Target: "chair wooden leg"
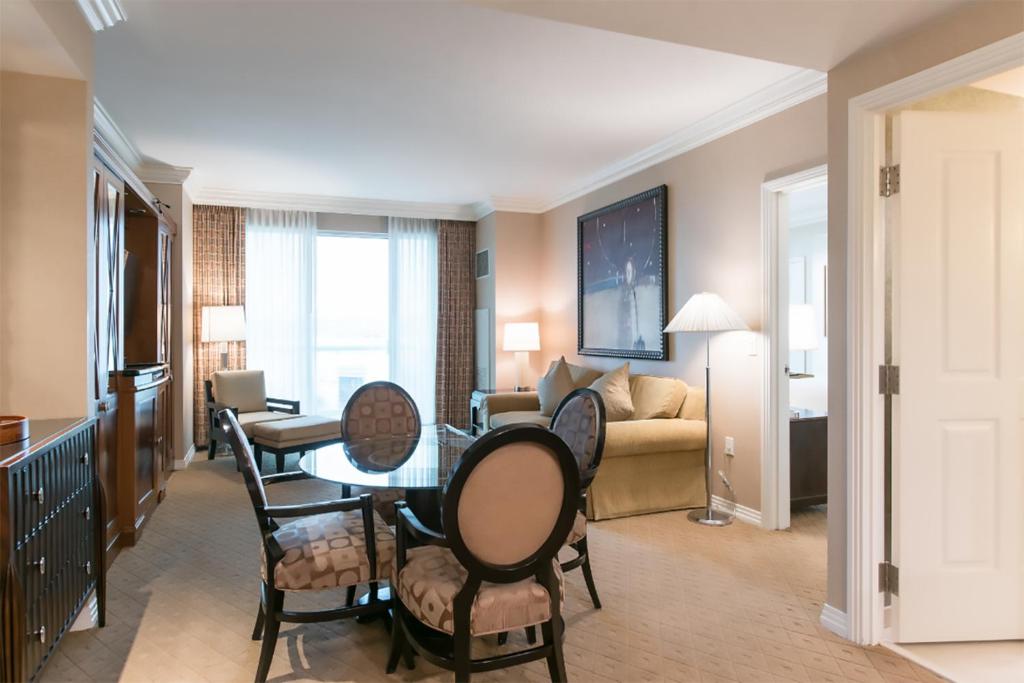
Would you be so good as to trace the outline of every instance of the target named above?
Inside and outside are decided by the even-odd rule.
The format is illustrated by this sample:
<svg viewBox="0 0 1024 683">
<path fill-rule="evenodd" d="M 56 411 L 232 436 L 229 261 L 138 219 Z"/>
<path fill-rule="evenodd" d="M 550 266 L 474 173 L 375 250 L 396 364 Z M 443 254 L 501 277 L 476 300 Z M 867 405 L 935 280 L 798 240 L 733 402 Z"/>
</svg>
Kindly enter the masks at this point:
<svg viewBox="0 0 1024 683">
<path fill-rule="evenodd" d="M 280 473 L 284 472 L 285 464 L 285 455 L 282 453 L 275 453 L 276 468 L 276 472 Z"/>
<path fill-rule="evenodd" d="M 346 607 L 351 607 L 354 605 L 356 590 L 356 586 L 352 585 L 347 588 L 346 595 Z"/>
<path fill-rule="evenodd" d="M 602 605 L 598 595 L 591 568 L 586 536 L 576 544 L 577 550 L 585 557 L 581 567 L 583 574 L 593 605 L 595 609 L 601 609 Z"/>
<path fill-rule="evenodd" d="M 264 615 L 265 623 L 262 638 L 262 643 L 259 662 L 255 678 L 255 683 L 265 683 L 274 653 L 280 628 L 280 622 L 277 617 L 283 607 L 283 592 L 265 585 L 264 589 L 266 597 Z"/>
<path fill-rule="evenodd" d="M 530 645 L 536 644 L 537 640 L 536 627 L 532 625 L 525 628 L 527 640 Z"/>
<path fill-rule="evenodd" d="M 508 638 L 508 632 L 502 632 L 498 634 L 497 642 L 499 646 L 503 646 L 503 645 L 507 644 Z"/>
<path fill-rule="evenodd" d="M 217 441 L 211 437 L 208 441 L 208 460 L 214 460 L 217 448 Z M 211 432 L 215 429 L 211 426 L 210 428 Z"/>
<path fill-rule="evenodd" d="M 545 645 L 551 646 L 551 653 L 547 658 L 548 669 L 552 683 L 567 683 L 567 676 L 562 648 L 562 622 L 560 616 L 556 616 L 553 620 L 542 624 L 541 629 Z"/>
<path fill-rule="evenodd" d="M 471 674 L 471 640 L 468 623 L 461 627 L 457 627 L 453 639 L 453 652 L 455 663 L 455 677 L 456 683 L 469 683 Z"/>
<path fill-rule="evenodd" d="M 398 663 L 406 647 L 403 629 L 397 607 L 392 600 L 393 621 L 391 635 L 391 642 L 389 654 L 386 666 L 386 674 L 393 674 L 397 669 Z"/>
<path fill-rule="evenodd" d="M 259 475 L 263 475 L 263 451 L 262 447 L 258 444 L 253 444 L 253 453 L 256 463 Z"/>
<path fill-rule="evenodd" d="M 260 640 L 263 632 L 263 627 L 265 621 L 262 600 L 258 608 L 258 610 L 256 621 L 252 635 L 252 641 Z"/>
</svg>

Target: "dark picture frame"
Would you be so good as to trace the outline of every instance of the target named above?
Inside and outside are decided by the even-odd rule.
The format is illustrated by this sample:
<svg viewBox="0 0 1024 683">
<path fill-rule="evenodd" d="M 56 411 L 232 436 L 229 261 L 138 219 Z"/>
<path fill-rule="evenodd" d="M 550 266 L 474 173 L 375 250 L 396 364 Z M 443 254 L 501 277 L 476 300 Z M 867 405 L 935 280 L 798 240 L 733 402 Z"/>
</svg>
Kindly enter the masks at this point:
<svg viewBox="0 0 1024 683">
<path fill-rule="evenodd" d="M 667 185 L 662 185 L 577 217 L 578 351 L 580 355 L 604 356 L 651 360 L 668 360 L 668 339 L 662 331 L 667 323 L 668 284 L 667 277 Z"/>
</svg>

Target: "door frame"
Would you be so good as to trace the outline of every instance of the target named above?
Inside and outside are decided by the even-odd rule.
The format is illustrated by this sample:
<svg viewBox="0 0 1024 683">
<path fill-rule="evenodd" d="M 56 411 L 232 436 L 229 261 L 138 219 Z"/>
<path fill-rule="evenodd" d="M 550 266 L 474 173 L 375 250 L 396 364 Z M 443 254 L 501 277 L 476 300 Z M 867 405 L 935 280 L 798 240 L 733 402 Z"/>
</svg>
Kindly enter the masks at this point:
<svg viewBox="0 0 1024 683">
<path fill-rule="evenodd" d="M 1024 64 L 1024 33 L 1019 33 L 938 65 L 850 99 L 848 104 L 847 271 L 847 303 L 848 343 L 846 356 L 847 552 L 846 560 L 848 637 L 859 644 L 876 644 L 889 638 L 883 596 L 878 590 L 878 566 L 884 555 L 884 440 L 883 401 L 877 389 L 878 366 L 883 364 L 884 296 L 885 291 L 884 204 L 878 192 L 879 170 L 885 159 L 885 112 L 938 93 Z"/>
<path fill-rule="evenodd" d="M 787 299 L 779 289 L 785 283 L 788 289 L 788 264 L 788 232 L 781 229 L 780 211 L 782 195 L 827 182 L 827 163 L 762 183 L 762 228 L 763 288 L 762 317 L 764 321 L 762 362 L 763 388 L 761 442 L 762 463 L 761 470 L 762 527 L 771 530 L 788 528 L 790 524 L 790 459 L 782 441 L 788 441 L 786 429 L 789 422 L 786 377 L 785 369 L 789 358 L 788 344 L 784 343 L 788 337 L 788 307 L 782 305 Z"/>
</svg>

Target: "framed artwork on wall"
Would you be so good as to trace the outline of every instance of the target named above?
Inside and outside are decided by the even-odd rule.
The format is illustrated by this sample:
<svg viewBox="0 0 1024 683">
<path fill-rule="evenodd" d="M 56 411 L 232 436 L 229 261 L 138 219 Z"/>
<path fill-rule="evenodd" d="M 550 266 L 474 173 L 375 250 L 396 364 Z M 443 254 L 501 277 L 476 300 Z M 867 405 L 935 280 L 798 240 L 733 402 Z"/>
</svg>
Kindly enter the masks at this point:
<svg viewBox="0 0 1024 683">
<path fill-rule="evenodd" d="M 662 185 L 584 215 L 577 218 L 578 238 L 578 352 L 582 355 L 608 356 L 637 359 L 668 360 L 667 336 L 662 332 L 667 321 L 667 186 Z"/>
</svg>

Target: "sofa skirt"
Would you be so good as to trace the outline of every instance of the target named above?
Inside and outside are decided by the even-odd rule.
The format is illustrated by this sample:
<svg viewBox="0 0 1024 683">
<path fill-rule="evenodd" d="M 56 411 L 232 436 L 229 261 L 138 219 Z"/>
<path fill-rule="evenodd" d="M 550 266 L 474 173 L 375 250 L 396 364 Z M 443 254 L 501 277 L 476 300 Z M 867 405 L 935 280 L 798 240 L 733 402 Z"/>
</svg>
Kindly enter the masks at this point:
<svg viewBox="0 0 1024 683">
<path fill-rule="evenodd" d="M 587 518 L 597 520 L 681 509 L 703 507 L 706 503 L 704 453 L 702 449 L 695 451 L 658 453 L 604 458 L 588 493 L 587 504 Z"/>
</svg>

